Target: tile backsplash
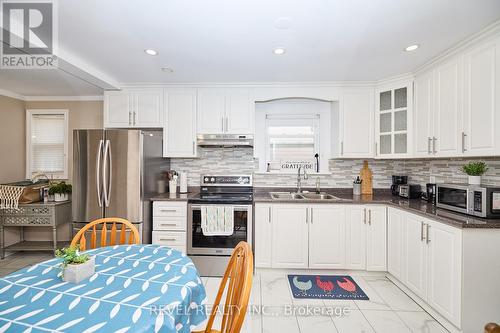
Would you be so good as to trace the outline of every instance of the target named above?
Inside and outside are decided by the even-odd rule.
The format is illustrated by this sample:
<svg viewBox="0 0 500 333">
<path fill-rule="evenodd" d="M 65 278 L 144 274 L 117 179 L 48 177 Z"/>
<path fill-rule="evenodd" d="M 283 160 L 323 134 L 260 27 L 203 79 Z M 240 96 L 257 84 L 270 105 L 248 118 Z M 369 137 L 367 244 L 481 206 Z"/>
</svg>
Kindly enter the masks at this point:
<svg viewBox="0 0 500 333">
<path fill-rule="evenodd" d="M 254 174 L 254 187 L 296 187 L 296 174 L 274 174 L 258 173 L 258 160 L 253 158 L 253 150 L 246 148 L 199 148 L 199 158 L 178 158 L 171 159 L 171 169 L 178 171 L 184 171 L 188 173 L 188 186 L 199 186 L 201 175 L 210 174 Z M 375 188 L 388 188 L 391 183 L 391 175 L 396 174 L 408 175 L 410 183 L 417 183 L 423 186 L 428 182 L 433 175 L 438 183 L 447 182 L 467 182 L 467 176 L 460 171 L 462 165 L 473 159 L 455 158 L 450 159 L 382 160 L 368 159 L 369 165 L 373 172 L 373 183 Z M 351 188 L 353 179 L 359 174 L 363 161 L 359 159 L 333 159 L 329 161 L 329 174 L 317 175 L 310 175 L 308 179 L 302 182 L 303 187 L 314 187 L 318 176 L 323 188 Z M 483 177 L 483 183 L 500 186 L 500 158 L 485 158 L 481 159 L 488 164 L 489 169 Z"/>
</svg>

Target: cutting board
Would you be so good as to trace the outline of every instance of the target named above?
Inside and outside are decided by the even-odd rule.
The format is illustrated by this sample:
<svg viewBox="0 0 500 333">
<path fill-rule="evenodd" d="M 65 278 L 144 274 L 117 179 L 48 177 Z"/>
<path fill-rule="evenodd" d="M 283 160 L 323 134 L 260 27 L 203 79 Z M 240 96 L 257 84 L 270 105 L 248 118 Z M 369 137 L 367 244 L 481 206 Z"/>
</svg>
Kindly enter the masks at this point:
<svg viewBox="0 0 500 333">
<path fill-rule="evenodd" d="M 360 172 L 360 177 L 362 181 L 361 188 L 361 194 L 364 195 L 372 195 L 373 193 L 373 174 L 371 170 L 368 166 L 368 161 L 365 160 L 363 163 L 363 166 Z"/>
</svg>

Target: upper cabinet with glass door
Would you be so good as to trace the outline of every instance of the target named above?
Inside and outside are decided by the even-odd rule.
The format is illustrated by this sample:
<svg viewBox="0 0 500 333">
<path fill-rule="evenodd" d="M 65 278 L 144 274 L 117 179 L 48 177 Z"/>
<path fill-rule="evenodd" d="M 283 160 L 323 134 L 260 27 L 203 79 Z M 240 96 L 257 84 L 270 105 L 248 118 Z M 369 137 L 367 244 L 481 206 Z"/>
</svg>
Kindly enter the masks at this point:
<svg viewBox="0 0 500 333">
<path fill-rule="evenodd" d="M 410 151 L 411 132 L 410 134 L 411 124 L 410 126 L 412 107 L 412 82 L 405 82 L 405 83 L 378 88 L 376 96 L 376 158 L 388 158 L 409 157 Z"/>
</svg>

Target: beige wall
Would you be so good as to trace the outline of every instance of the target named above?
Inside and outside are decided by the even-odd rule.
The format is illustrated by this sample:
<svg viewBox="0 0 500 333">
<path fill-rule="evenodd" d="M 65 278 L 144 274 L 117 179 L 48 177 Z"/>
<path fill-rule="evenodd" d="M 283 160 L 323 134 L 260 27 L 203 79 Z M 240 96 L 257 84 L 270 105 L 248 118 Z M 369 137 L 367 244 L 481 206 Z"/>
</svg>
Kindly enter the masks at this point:
<svg viewBox="0 0 500 333">
<path fill-rule="evenodd" d="M 0 180 L 0 184 L 10 182 L 21 180 L 25 178 L 25 102 L 23 101 L 4 96 L 0 96 Z"/>
<path fill-rule="evenodd" d="M 31 102 L 26 102 L 26 109 L 67 109 L 69 117 L 68 122 L 68 133 L 69 137 L 68 146 L 68 178 L 71 183 L 72 177 L 72 164 L 73 158 L 72 149 L 73 129 L 98 129 L 103 128 L 103 101 L 33 101 Z"/>
<path fill-rule="evenodd" d="M 26 145 L 25 141 L 26 131 L 26 109 L 67 109 L 69 117 L 68 122 L 69 130 L 68 153 L 69 179 L 71 182 L 72 176 L 72 133 L 74 129 L 94 129 L 103 127 L 103 101 L 36 101 L 26 102 L 2 96 L 0 96 L 0 183 L 12 182 L 25 179 L 26 175 L 25 166 Z M 51 239 L 51 230 L 44 228 L 31 227 L 25 229 L 25 239 L 30 240 L 47 240 Z M 18 228 L 6 228 L 5 240 L 7 245 L 14 243 L 19 241 L 19 235 Z M 69 225 L 63 225 L 58 228 L 58 240 L 69 240 Z"/>
</svg>

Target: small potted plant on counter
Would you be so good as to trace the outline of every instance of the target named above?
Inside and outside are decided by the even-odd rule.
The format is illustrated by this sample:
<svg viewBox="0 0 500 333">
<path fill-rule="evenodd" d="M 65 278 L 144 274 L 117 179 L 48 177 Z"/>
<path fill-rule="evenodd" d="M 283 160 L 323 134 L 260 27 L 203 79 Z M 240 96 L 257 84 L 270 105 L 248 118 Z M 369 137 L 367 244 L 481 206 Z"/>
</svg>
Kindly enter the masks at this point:
<svg viewBox="0 0 500 333">
<path fill-rule="evenodd" d="M 87 254 L 81 254 L 78 249 L 78 246 L 74 247 L 67 247 L 60 250 L 56 250 L 56 257 L 62 258 L 61 269 L 61 276 L 64 281 L 77 284 L 81 281 L 91 276 L 95 273 L 95 258 L 91 257 Z"/>
<path fill-rule="evenodd" d="M 462 167 L 462 171 L 468 175 L 468 183 L 471 185 L 480 185 L 481 183 L 481 177 L 488 169 L 488 168 L 485 162 L 480 161 L 478 162 L 470 162 L 465 165 Z"/>
<path fill-rule="evenodd" d="M 56 183 L 52 183 L 49 188 L 49 195 L 54 195 L 54 201 L 58 202 L 65 201 L 69 200 L 69 194 L 71 194 L 72 190 L 72 185 L 68 184 L 67 185 L 64 181 Z"/>
</svg>

